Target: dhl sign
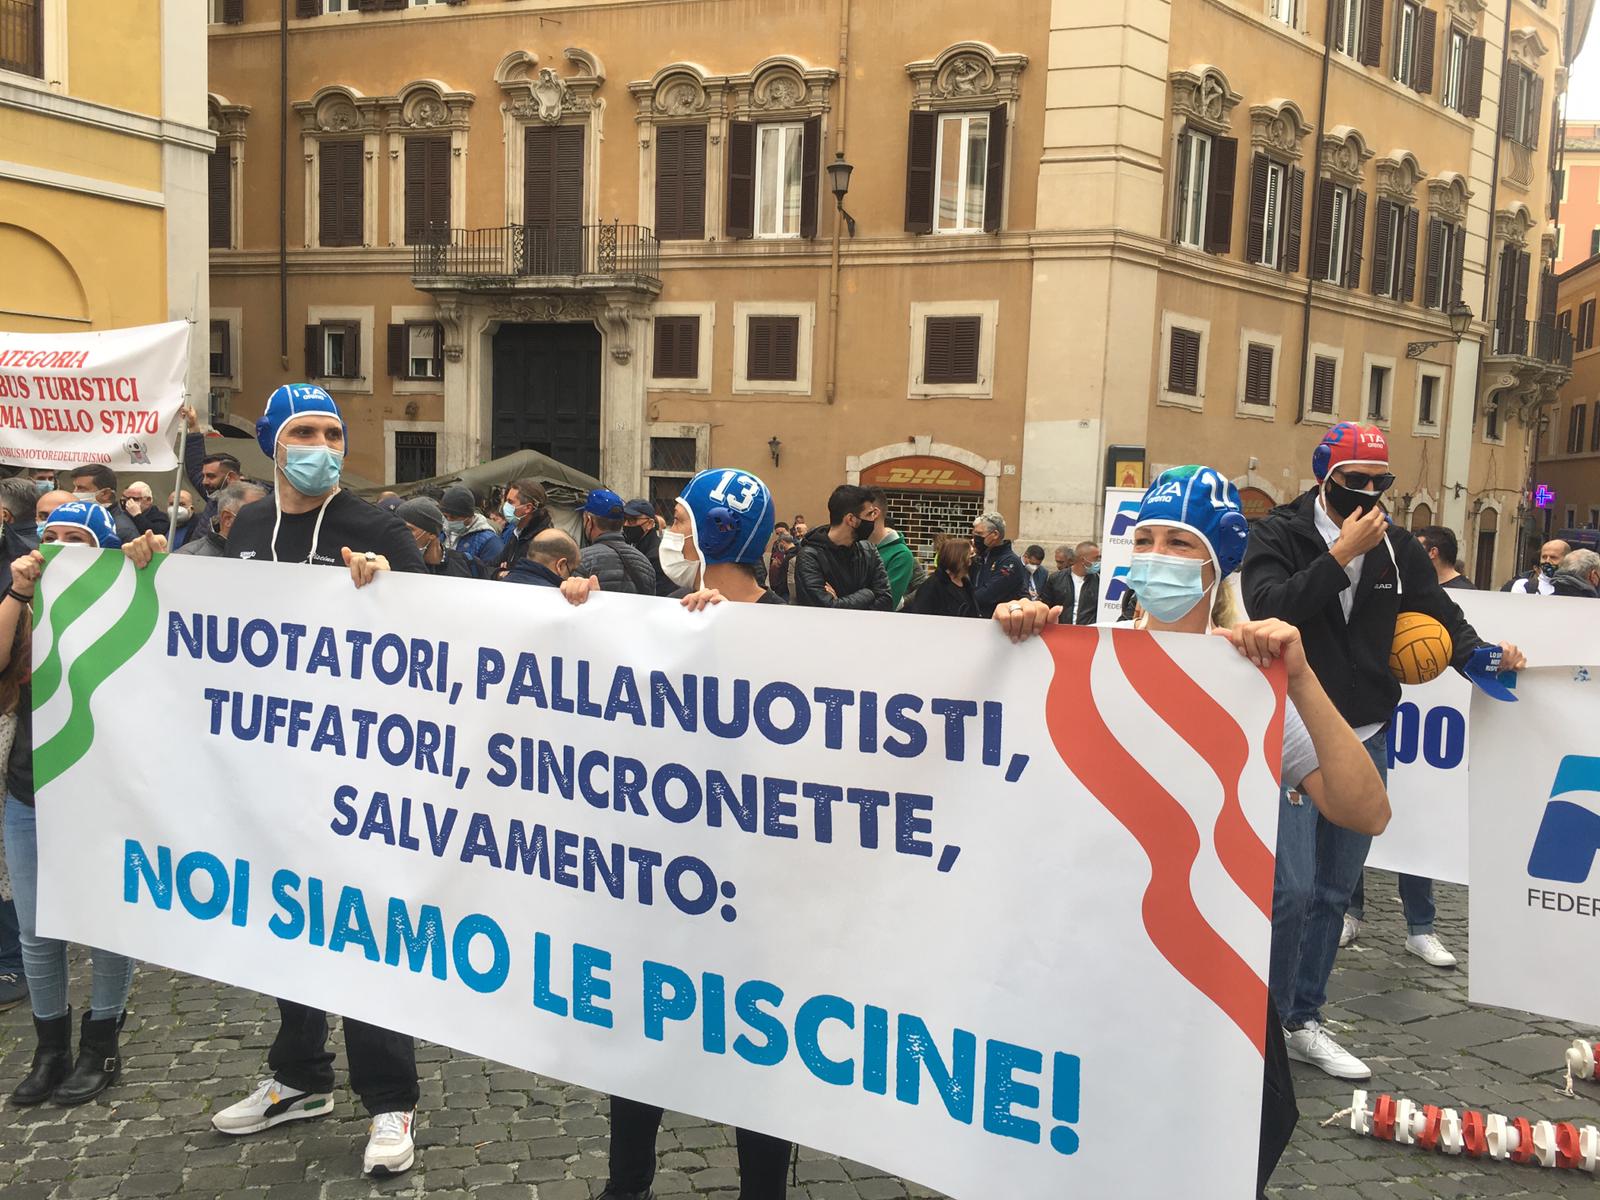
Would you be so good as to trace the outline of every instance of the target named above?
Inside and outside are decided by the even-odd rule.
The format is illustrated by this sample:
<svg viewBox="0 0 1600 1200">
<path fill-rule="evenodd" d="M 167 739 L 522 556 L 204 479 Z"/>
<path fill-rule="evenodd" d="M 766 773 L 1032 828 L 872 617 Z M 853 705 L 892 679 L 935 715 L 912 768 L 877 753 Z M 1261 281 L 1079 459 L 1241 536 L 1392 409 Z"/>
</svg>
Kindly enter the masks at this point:
<svg viewBox="0 0 1600 1200">
<path fill-rule="evenodd" d="M 949 492 L 983 492 L 984 476 L 972 469 L 945 459 L 929 457 L 904 457 L 877 464 L 861 472 L 861 486 L 894 489 Z"/>
</svg>

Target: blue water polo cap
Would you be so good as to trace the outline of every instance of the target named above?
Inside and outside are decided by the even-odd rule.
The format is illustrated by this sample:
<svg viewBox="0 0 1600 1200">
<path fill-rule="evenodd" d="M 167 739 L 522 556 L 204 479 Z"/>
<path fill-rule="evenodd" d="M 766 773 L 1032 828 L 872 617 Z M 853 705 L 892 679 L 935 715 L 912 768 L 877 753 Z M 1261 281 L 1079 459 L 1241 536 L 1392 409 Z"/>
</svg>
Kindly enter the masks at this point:
<svg viewBox="0 0 1600 1200">
<path fill-rule="evenodd" d="M 626 516 L 624 503 L 617 493 L 608 489 L 598 488 L 589 492 L 581 511 L 603 519 L 623 520 Z"/>
<path fill-rule="evenodd" d="M 259 447 L 270 458 L 274 457 L 279 434 L 283 425 L 293 416 L 308 413 L 324 413 L 339 418 L 345 434 L 346 450 L 348 450 L 348 430 L 336 403 L 329 393 L 320 386 L 306 383 L 280 385 L 270 396 L 263 414 L 256 423 L 256 434 Z"/>
<path fill-rule="evenodd" d="M 696 548 L 700 558 L 708 564 L 729 563 L 753 564 L 761 560 L 774 528 L 774 511 L 771 493 L 766 484 L 753 474 L 735 469 L 720 468 L 701 472 L 692 478 L 678 498 L 690 512 Z"/>
<path fill-rule="evenodd" d="M 1213 468 L 1197 465 L 1186 465 L 1168 469 L 1159 475 L 1142 498 L 1134 529 L 1153 524 L 1177 526 L 1193 532 L 1205 541 L 1222 578 L 1240 568 L 1247 544 L 1249 528 L 1236 487 Z"/>
<path fill-rule="evenodd" d="M 68 526 L 87 529 L 95 539 L 96 545 L 102 548 L 117 549 L 123 544 L 116 532 L 114 520 L 103 506 L 91 501 L 71 501 L 56 507 L 41 528 L 41 532 L 53 526 L 59 527 Z"/>
</svg>

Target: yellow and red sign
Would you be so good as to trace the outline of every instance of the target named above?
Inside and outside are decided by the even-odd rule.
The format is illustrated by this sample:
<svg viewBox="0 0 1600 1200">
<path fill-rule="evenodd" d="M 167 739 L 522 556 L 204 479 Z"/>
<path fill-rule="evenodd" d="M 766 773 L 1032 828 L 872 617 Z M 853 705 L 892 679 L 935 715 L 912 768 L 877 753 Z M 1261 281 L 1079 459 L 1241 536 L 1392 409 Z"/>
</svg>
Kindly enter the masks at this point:
<svg viewBox="0 0 1600 1200">
<path fill-rule="evenodd" d="M 926 456 L 910 456 L 890 460 L 877 464 L 861 472 L 861 486 L 890 489 L 947 492 L 984 492 L 984 478 L 978 471 L 946 459 Z"/>
</svg>

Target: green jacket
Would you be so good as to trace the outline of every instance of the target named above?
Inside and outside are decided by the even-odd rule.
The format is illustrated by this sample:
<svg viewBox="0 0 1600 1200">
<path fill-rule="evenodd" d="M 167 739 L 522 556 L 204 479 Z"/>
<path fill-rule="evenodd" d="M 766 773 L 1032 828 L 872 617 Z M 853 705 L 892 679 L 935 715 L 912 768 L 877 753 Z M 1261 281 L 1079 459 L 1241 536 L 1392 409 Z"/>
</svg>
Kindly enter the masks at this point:
<svg viewBox="0 0 1600 1200">
<path fill-rule="evenodd" d="M 891 593 L 891 611 L 898 610 L 912 579 L 915 569 L 915 559 L 912 551 L 897 531 L 891 530 L 885 538 L 875 546 L 886 571 Z"/>
</svg>

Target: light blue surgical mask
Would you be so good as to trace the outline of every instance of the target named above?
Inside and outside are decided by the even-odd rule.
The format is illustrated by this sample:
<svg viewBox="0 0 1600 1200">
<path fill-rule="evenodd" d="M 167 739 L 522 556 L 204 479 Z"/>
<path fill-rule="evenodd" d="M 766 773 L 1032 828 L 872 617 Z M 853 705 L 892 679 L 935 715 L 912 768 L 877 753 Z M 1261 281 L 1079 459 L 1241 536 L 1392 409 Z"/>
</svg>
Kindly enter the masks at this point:
<svg viewBox="0 0 1600 1200">
<path fill-rule="evenodd" d="M 343 454 L 324 446 L 310 447 L 289 446 L 285 448 L 285 461 L 281 468 L 286 479 L 295 490 L 307 496 L 321 496 L 332 490 L 339 482 L 342 466 Z"/>
<path fill-rule="evenodd" d="M 1096 577 L 1100 572 L 1100 561 L 1096 560 L 1086 568 L 1086 574 Z"/>
<path fill-rule="evenodd" d="M 1156 620 L 1170 624 L 1181 619 L 1203 600 L 1209 589 L 1201 581 L 1206 560 L 1147 552 L 1135 552 L 1128 576 L 1128 585 L 1134 592 L 1140 605 Z"/>
<path fill-rule="evenodd" d="M 517 506 L 508 501 L 502 503 L 502 515 L 507 522 L 514 523 L 517 521 L 516 511 Z"/>
</svg>

